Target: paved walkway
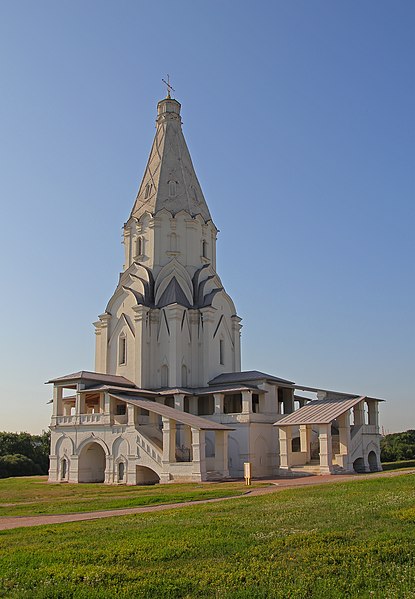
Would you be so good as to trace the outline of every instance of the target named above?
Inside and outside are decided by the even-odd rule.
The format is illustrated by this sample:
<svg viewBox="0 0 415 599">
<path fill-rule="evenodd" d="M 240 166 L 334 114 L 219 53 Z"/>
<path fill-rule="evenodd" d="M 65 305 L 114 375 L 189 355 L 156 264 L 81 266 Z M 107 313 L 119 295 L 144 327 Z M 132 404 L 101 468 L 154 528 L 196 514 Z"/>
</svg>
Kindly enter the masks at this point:
<svg viewBox="0 0 415 599">
<path fill-rule="evenodd" d="M 202 504 L 215 503 L 232 499 L 236 500 L 242 498 L 258 496 L 277 492 L 283 489 L 342 482 L 353 480 L 361 480 L 371 478 L 399 476 L 405 474 L 415 474 L 415 470 L 399 471 L 392 471 L 370 474 L 334 475 L 313 476 L 297 478 L 278 478 L 260 481 L 271 486 L 248 490 L 244 495 L 195 501 L 191 501 L 169 504 L 112 510 L 64 514 L 34 516 L 0 517 L 0 530 L 4 530 L 17 528 L 91 520 L 118 516 L 156 512 Z"/>
</svg>

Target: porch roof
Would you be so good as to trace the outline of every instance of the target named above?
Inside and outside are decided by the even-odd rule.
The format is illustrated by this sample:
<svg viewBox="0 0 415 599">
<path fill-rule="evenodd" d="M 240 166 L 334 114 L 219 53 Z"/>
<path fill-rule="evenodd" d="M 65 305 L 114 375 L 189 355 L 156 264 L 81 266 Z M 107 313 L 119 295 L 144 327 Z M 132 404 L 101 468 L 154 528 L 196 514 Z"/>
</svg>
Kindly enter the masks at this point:
<svg viewBox="0 0 415 599">
<path fill-rule="evenodd" d="M 159 403 L 138 397 L 133 397 L 129 395 L 117 394 L 110 393 L 111 396 L 115 398 L 136 406 L 159 415 L 179 422 L 200 430 L 225 430 L 230 431 L 235 429 L 216 422 L 166 406 Z"/>
<path fill-rule="evenodd" d="M 328 424 L 362 401 L 366 399 L 366 396 L 355 397 L 346 399 L 336 398 L 312 401 L 298 410 L 288 415 L 275 423 L 274 426 L 286 426 L 316 424 Z"/>
</svg>

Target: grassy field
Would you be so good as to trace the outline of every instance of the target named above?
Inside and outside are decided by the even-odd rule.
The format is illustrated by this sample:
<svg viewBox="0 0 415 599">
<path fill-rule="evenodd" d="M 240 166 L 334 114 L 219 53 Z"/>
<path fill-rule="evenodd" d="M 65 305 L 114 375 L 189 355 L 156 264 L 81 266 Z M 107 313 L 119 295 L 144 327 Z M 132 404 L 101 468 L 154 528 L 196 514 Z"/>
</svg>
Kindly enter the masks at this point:
<svg viewBox="0 0 415 599">
<path fill-rule="evenodd" d="M 72 513 L 99 510 L 117 509 L 149 505 L 153 505 L 241 495 L 246 492 L 246 488 L 242 482 L 223 483 L 181 484 L 146 486 L 108 486 L 100 484 L 47 484 L 47 477 L 37 477 L 27 477 L 0 479 L 0 516 L 25 516 L 45 514 Z M 253 487 L 264 486 L 259 483 L 255 483 Z"/>
<path fill-rule="evenodd" d="M 94 521 L 13 530 L 0 532 L 0 596 L 16 598 L 101 598 L 124 597 L 151 599 L 156 598 L 315 598 L 404 599 L 415 598 L 415 476 L 409 474 L 391 478 L 380 478 L 286 490 L 274 494 L 173 510 Z"/>
</svg>

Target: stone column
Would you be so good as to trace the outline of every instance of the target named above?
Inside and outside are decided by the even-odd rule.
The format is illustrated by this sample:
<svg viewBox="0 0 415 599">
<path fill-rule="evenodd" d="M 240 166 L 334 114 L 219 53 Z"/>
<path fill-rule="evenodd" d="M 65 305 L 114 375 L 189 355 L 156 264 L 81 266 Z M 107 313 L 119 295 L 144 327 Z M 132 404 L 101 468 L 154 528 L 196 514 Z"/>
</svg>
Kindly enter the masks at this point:
<svg viewBox="0 0 415 599">
<path fill-rule="evenodd" d="M 242 394 L 242 413 L 245 414 L 251 414 L 252 412 L 252 395 L 250 391 L 243 391 Z"/>
<path fill-rule="evenodd" d="M 360 426 L 364 424 L 364 410 L 363 401 L 362 401 L 353 407 L 354 419 L 354 425 L 356 426 Z"/>
<path fill-rule="evenodd" d="M 369 401 L 368 403 L 367 401 L 368 411 L 368 424 L 371 425 L 378 427 L 379 426 L 378 419 L 378 402 L 376 401 Z"/>
<path fill-rule="evenodd" d="M 229 477 L 228 460 L 228 431 L 215 431 L 215 470 L 219 472 L 223 477 Z"/>
<path fill-rule="evenodd" d="M 306 463 L 310 462 L 311 457 L 310 436 L 310 425 L 300 425 L 299 429 L 300 435 L 300 450 L 304 455 Z"/>
<path fill-rule="evenodd" d="M 136 427 L 135 426 L 135 406 L 131 404 L 127 404 L 127 422 L 128 426 Z"/>
<path fill-rule="evenodd" d="M 332 458 L 332 445 L 331 428 L 331 424 L 327 424 L 319 425 L 319 433 L 320 455 L 320 474 L 329 474 L 333 471 Z"/>
<path fill-rule="evenodd" d="M 171 463 L 176 461 L 175 453 L 176 443 L 176 421 L 163 417 L 163 455 L 162 459 L 163 463 Z"/>
<path fill-rule="evenodd" d="M 350 417 L 348 410 L 347 412 L 338 417 L 339 431 L 339 455 L 337 459 L 339 465 L 343 467 L 347 471 L 353 471 L 350 455 L 351 440 Z"/>
<path fill-rule="evenodd" d="M 55 385 L 53 388 L 53 409 L 52 416 L 54 417 L 62 415 L 62 410 L 63 404 L 62 400 L 63 396 L 63 388 Z"/>
<path fill-rule="evenodd" d="M 203 481 L 206 480 L 206 462 L 205 439 L 205 431 L 194 428 L 191 429 L 192 435 L 192 454 L 193 458 L 192 461 L 193 465 L 192 472 L 195 479 Z"/>
<path fill-rule="evenodd" d="M 280 458 L 280 468 L 285 470 L 289 470 L 291 466 L 292 444 L 292 430 L 290 426 L 285 427 L 279 427 Z"/>
<path fill-rule="evenodd" d="M 181 411 L 184 411 L 184 394 L 174 394 L 174 408 Z"/>
<path fill-rule="evenodd" d="M 215 393 L 213 394 L 214 400 L 214 413 L 215 415 L 224 413 L 224 394 L 222 393 Z"/>
</svg>

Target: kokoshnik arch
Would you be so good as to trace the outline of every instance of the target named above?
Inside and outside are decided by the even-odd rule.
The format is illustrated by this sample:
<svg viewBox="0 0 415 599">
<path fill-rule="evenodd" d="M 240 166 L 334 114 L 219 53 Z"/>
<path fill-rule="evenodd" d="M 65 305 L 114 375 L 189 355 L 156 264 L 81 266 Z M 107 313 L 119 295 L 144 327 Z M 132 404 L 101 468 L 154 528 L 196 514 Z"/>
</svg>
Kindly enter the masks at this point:
<svg viewBox="0 0 415 599">
<path fill-rule="evenodd" d="M 137 484 L 176 481 L 199 481 L 243 476 L 243 462 L 251 461 L 253 477 L 267 477 L 298 472 L 328 473 L 381 470 L 377 398 L 308 387 L 258 371 L 241 371 L 240 342 L 241 320 L 216 271 L 216 241 L 218 233 L 197 178 L 182 131 L 179 102 L 169 96 L 157 105 L 156 133 L 140 187 L 130 215 L 124 226 L 125 263 L 114 293 L 96 324 L 96 372 L 83 371 L 50 380 L 54 386 L 49 481 L 54 482 L 95 482 Z M 299 395 L 302 390 L 316 394 L 315 400 Z"/>
</svg>

